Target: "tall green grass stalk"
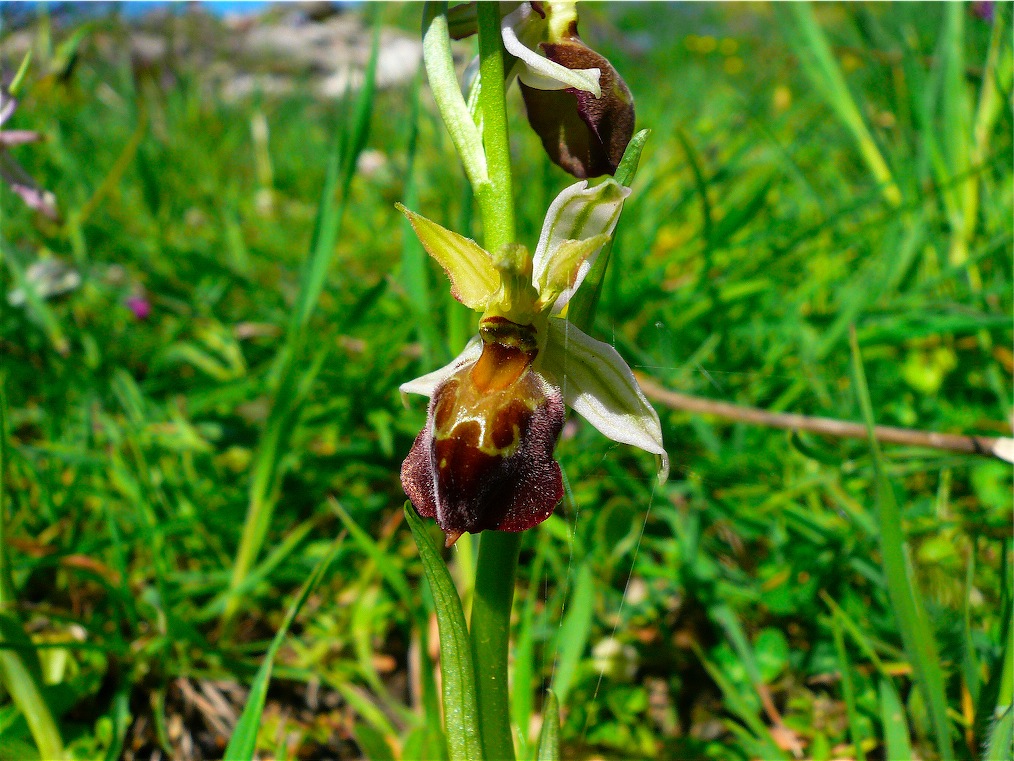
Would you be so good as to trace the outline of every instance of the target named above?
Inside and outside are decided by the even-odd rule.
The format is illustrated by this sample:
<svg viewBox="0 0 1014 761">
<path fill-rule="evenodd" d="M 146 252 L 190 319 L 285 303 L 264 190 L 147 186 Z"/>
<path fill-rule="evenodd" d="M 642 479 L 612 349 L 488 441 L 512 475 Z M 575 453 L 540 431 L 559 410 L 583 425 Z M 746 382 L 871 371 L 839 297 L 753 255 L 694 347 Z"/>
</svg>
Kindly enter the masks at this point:
<svg viewBox="0 0 1014 761">
<path fill-rule="evenodd" d="M 902 524 L 901 510 L 885 470 L 878 442 L 874 434 L 874 416 L 856 335 L 854 328 L 850 334 L 853 376 L 857 395 L 869 436 L 876 493 L 876 510 L 878 518 L 883 569 L 889 598 L 894 609 L 904 648 L 929 711 L 938 755 L 946 761 L 954 756 L 944 679 L 937 645 L 912 568 Z"/>
<path fill-rule="evenodd" d="M 899 207 L 903 199 L 889 166 L 885 160 L 850 91 L 847 83 L 824 34 L 815 17 L 812 5 L 806 1 L 778 6 L 776 10 L 782 18 L 787 40 L 799 59 L 804 72 L 851 134 L 864 161 L 880 187 L 884 199 L 891 207 Z"/>
<path fill-rule="evenodd" d="M 1007 619 L 1004 623 L 1006 631 L 996 706 L 991 719 L 985 745 L 983 759 L 1011 758 L 1014 753 L 1014 621 L 1008 611 Z"/>
<path fill-rule="evenodd" d="M 446 565 L 427 534 L 423 522 L 409 502 L 404 505 L 405 516 L 418 547 L 426 576 L 433 594 L 440 635 L 444 715 L 450 761 L 476 761 L 495 758 L 484 751 L 482 716 L 473 709 L 477 703 L 477 676 L 473 666 L 473 653 L 458 594 Z"/>
<path fill-rule="evenodd" d="M 41 759 L 63 759 L 65 754 L 61 732 L 43 692 L 43 680 L 37 653 L 32 642 L 25 633 L 14 609 L 15 597 L 8 551 L 6 516 L 7 511 L 6 486 L 6 471 L 8 459 L 7 422 L 7 407 L 4 376 L 0 376 L 0 638 L 0 683 L 26 721 Z"/>
<path fill-rule="evenodd" d="M 831 620 L 833 638 L 841 672 L 841 683 L 849 726 L 849 731 L 857 761 L 865 761 L 865 754 L 863 750 L 863 737 L 860 726 L 856 698 L 856 693 L 850 664 L 845 646 L 842 626 L 837 616 L 832 615 Z"/>
<path fill-rule="evenodd" d="M 246 704 L 223 756 L 226 761 L 251 761 L 255 756 L 258 735 L 274 661 L 293 621 L 311 593 L 316 587 L 338 554 L 345 538 L 343 534 L 335 540 L 327 554 L 319 563 L 298 593 L 290 606 L 282 623 L 276 633 L 256 675 Z"/>
</svg>

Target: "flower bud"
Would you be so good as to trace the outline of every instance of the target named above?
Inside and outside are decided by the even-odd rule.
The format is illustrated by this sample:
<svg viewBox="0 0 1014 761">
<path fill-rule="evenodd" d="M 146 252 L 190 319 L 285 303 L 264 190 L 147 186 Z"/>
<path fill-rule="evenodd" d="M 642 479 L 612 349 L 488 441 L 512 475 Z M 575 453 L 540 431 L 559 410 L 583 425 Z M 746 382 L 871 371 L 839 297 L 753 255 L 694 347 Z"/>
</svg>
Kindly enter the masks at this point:
<svg viewBox="0 0 1014 761">
<path fill-rule="evenodd" d="M 614 173 L 633 134 L 635 118 L 633 98 L 628 87 L 607 59 L 586 46 L 575 33 L 573 24 L 570 35 L 558 41 L 541 42 L 539 46 L 547 59 L 568 69 L 600 69 L 601 97 L 596 98 L 593 93 L 573 88 L 554 90 L 537 89 L 520 82 L 530 124 L 539 136 L 548 155 L 556 164 L 578 178 L 587 178 Z"/>
</svg>

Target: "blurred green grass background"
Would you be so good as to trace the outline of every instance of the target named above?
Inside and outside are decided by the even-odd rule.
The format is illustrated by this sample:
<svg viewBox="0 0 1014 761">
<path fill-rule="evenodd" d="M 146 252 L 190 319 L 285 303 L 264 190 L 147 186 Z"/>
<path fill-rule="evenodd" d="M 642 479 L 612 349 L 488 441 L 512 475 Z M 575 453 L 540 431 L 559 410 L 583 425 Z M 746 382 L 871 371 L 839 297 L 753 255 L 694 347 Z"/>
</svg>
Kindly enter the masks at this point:
<svg viewBox="0 0 1014 761">
<path fill-rule="evenodd" d="M 474 238 L 479 231 L 462 172 L 421 78 L 375 92 L 367 143 L 356 147 L 356 91 L 336 100 L 313 96 L 310 79 L 276 61 L 259 62 L 295 82 L 290 92 L 223 98 L 206 54 L 231 32 L 198 9 L 179 10 L 169 27 L 184 52 L 146 63 L 128 55 L 131 27 L 122 17 L 41 11 L 5 29 L 3 65 L 16 69 L 13 38 L 28 39 L 34 52 L 12 128 L 41 130 L 46 140 L 11 153 L 59 202 L 59 223 L 35 216 L 6 188 L 0 189 L 4 416 L 3 653 L 23 655 L 66 751 L 78 758 L 220 758 L 264 653 L 292 598 L 343 531 L 350 531 L 279 652 L 258 743 L 264 758 L 434 758 L 423 709 L 433 691 L 431 601 L 401 510 L 400 463 L 425 417 L 421 402 L 403 408 L 396 386 L 451 359 L 476 327 L 398 219 L 396 200 Z M 781 411 L 863 420 L 848 331 L 854 325 L 876 423 L 943 431 L 1010 436 L 1012 365 L 1012 157 L 1010 6 L 923 5 L 589 4 L 581 6 L 581 34 L 616 65 L 636 97 L 638 126 L 653 129 L 617 236 L 593 334 L 614 344 L 636 370 L 679 391 Z M 659 409 L 674 477 L 655 489 L 651 457 L 609 442 L 573 418 L 557 450 L 569 489 L 559 513 L 524 538 L 516 614 L 513 715 L 527 740 L 551 682 L 562 702 L 565 758 L 855 758 L 991 758 L 995 708 L 1010 703 L 1011 615 L 1011 466 L 994 459 L 891 446 L 876 460 L 865 442 L 829 440 Z M 547 204 L 570 180 L 546 160 L 516 98 L 512 137 L 521 239 L 534 246 Z M 0 702 L 0 758 L 39 757 L 38 736 L 6 668 Z M 928 626 L 906 628 L 893 592 L 885 516 L 899 518 L 909 573 Z M 75 290 L 9 303 L 38 260 L 58 260 L 81 275 Z M 250 503 L 267 503 L 266 540 L 234 598 L 227 593 Z M 912 637 L 939 650 L 940 690 L 919 692 Z M 419 5 L 351 9 L 417 35 Z M 467 604 L 475 543 L 463 540 L 448 557 Z M 333 244 L 327 226 L 345 206 Z"/>
</svg>

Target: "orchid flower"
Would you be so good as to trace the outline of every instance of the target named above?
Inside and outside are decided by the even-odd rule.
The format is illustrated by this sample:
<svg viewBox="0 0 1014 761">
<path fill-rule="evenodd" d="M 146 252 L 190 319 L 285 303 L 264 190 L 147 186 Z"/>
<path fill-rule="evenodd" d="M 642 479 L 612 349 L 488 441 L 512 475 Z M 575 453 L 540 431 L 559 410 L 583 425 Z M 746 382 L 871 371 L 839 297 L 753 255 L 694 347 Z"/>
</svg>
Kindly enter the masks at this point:
<svg viewBox="0 0 1014 761">
<path fill-rule="evenodd" d="M 563 312 L 612 233 L 629 190 L 610 179 L 592 188 L 584 180 L 564 190 L 550 206 L 534 255 L 519 244 L 491 254 L 472 241 L 400 206 L 427 252 L 443 267 L 451 282 L 452 296 L 482 314 L 478 334 L 448 366 L 401 385 L 402 394 L 415 393 L 430 397 L 427 420 L 402 467 L 401 481 L 418 514 L 436 519 L 450 547 L 462 533 L 493 529 L 516 532 L 536 526 L 551 514 L 563 495 L 561 471 L 552 454 L 564 421 L 566 403 L 609 438 L 641 448 L 660 457 L 659 481 L 667 479 L 669 466 L 657 414 L 643 395 L 630 369 L 613 347 L 592 338 L 566 321 Z"/>
<path fill-rule="evenodd" d="M 607 59 L 585 45 L 578 35 L 575 2 L 524 3 L 503 18 L 501 28 L 504 48 L 517 59 L 512 73 L 517 73 L 531 126 L 539 136 L 547 153 L 554 162 L 573 175 L 582 178 L 614 173 L 634 130 L 633 98 L 626 84 Z"/>
<path fill-rule="evenodd" d="M 548 155 L 558 165 L 579 179 L 614 174 L 633 133 L 635 120 L 633 98 L 626 84 L 608 60 L 587 46 L 578 36 L 576 3 L 572 0 L 553 0 L 549 2 L 502 3 L 501 35 L 504 48 L 512 58 L 506 69 L 506 82 L 519 81 L 530 125 L 539 136 Z M 455 6 L 448 15 L 451 36 L 458 40 L 476 32 L 476 8 L 474 2 Z M 477 58 L 467 71 L 478 71 Z M 471 100 L 474 108 L 477 92 L 473 91 Z"/>
</svg>

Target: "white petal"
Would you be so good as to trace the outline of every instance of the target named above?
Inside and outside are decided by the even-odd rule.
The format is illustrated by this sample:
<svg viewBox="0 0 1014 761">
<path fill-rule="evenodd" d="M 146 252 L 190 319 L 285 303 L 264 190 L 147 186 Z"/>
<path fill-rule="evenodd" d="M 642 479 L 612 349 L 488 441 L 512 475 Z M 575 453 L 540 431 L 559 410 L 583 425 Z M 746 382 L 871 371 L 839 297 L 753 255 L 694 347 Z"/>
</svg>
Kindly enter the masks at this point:
<svg viewBox="0 0 1014 761">
<path fill-rule="evenodd" d="M 1014 439 L 1008 438 L 998 438 L 992 450 L 995 456 L 1008 462 L 1014 463 Z"/>
<path fill-rule="evenodd" d="M 602 433 L 613 440 L 632 445 L 661 457 L 658 478 L 661 484 L 669 477 L 669 457 L 663 445 L 660 422 L 657 414 L 640 389 L 630 369 L 614 348 L 589 336 L 563 319 L 550 319 L 547 345 L 543 360 L 542 371 L 550 381 L 562 389 L 565 402 Z"/>
<path fill-rule="evenodd" d="M 431 397 L 435 389 L 445 380 L 464 365 L 478 360 L 482 352 L 482 343 L 479 337 L 475 336 L 468 343 L 462 352 L 447 365 L 437 370 L 404 383 L 399 386 L 403 399 L 407 406 L 407 394 L 419 394 L 427 397 Z"/>
<path fill-rule="evenodd" d="M 561 245 L 567 240 L 585 240 L 602 234 L 611 235 L 616 225 L 625 199 L 631 193 L 629 189 L 609 178 L 595 187 L 589 188 L 587 181 L 581 181 L 563 190 L 553 202 L 548 210 L 533 260 L 533 282 L 537 286 L 543 280 L 547 267 Z M 583 260 L 572 286 L 563 291 L 554 304 L 553 313 L 558 314 L 569 301 L 594 263 L 599 251 Z"/>
<path fill-rule="evenodd" d="M 522 42 L 516 31 L 528 24 L 535 24 L 535 19 L 529 20 L 533 12 L 529 3 L 522 3 L 520 7 L 503 18 L 501 22 L 502 37 L 504 46 L 509 53 L 519 59 L 524 64 L 519 71 L 519 79 L 528 86 L 545 90 L 557 90 L 567 88 L 574 88 L 591 93 L 597 98 L 601 98 L 601 90 L 599 82 L 601 72 L 599 68 L 583 69 L 569 69 L 546 58 Z"/>
</svg>

